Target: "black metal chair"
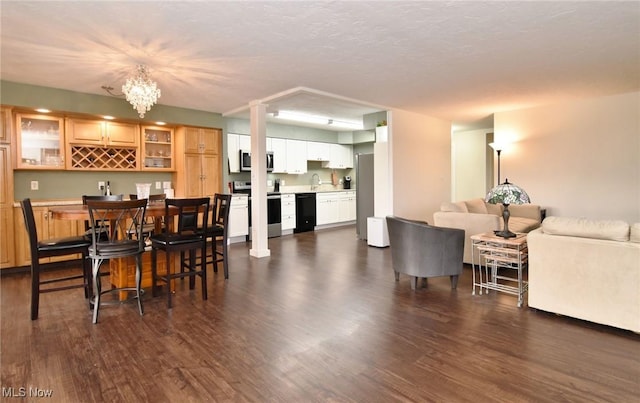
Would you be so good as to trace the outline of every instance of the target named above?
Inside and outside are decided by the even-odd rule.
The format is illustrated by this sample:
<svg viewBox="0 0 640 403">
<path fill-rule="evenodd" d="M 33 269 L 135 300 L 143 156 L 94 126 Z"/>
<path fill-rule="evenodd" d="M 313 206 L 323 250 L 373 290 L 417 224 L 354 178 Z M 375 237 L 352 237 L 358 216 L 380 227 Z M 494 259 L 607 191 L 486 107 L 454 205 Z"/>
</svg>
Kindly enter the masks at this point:
<svg viewBox="0 0 640 403">
<path fill-rule="evenodd" d="M 87 201 L 123 201 L 123 195 L 121 194 L 119 195 L 83 195 L 82 198 L 83 205 L 87 205 Z M 87 220 L 85 220 L 85 236 L 90 237 L 92 229 L 92 224 Z M 102 234 L 103 238 L 107 236 L 106 234 Z"/>
<path fill-rule="evenodd" d="M 144 222 L 147 202 L 146 200 L 116 201 L 98 201 L 88 200 L 87 204 L 91 221 L 93 225 L 91 235 L 91 245 L 89 249 L 89 256 L 92 261 L 92 275 L 95 292 L 92 302 L 94 306 L 93 315 L 93 324 L 97 323 L 99 310 L 101 303 L 101 296 L 106 293 L 125 291 L 134 291 L 140 315 L 143 315 L 141 282 L 142 274 L 142 254 L 145 250 L 145 244 L 141 226 L 135 223 Z M 135 287 L 112 288 L 103 291 L 101 287 L 100 272 L 100 267 L 106 259 L 134 257 L 136 261 Z M 128 237 L 132 230 L 137 232 L 135 237 Z M 108 238 L 103 238 L 106 233 Z"/>
<path fill-rule="evenodd" d="M 20 202 L 29 239 L 31 259 L 31 319 L 34 320 L 38 318 L 40 294 L 50 292 L 78 288 L 85 288 L 85 298 L 90 298 L 92 294 L 91 289 L 91 273 L 88 258 L 90 242 L 86 237 L 80 236 L 43 240 L 39 241 L 31 201 L 27 198 Z M 68 255 L 81 253 L 82 259 L 82 274 L 60 276 L 48 278 L 44 281 L 41 277 L 40 258 Z M 57 286 L 46 286 L 47 284 L 65 282 L 66 284 Z M 83 279 L 82 283 L 73 280 Z"/>
<path fill-rule="evenodd" d="M 206 256 L 206 238 L 203 234 L 207 232 L 210 198 L 195 198 L 191 199 L 165 199 L 165 223 L 174 218 L 170 214 L 170 209 L 177 209 L 178 222 L 175 231 L 170 231 L 170 225 L 166 225 L 164 231 L 159 234 L 152 234 L 151 239 L 152 291 L 154 296 L 157 295 L 158 287 L 157 282 L 162 281 L 167 285 L 168 308 L 172 308 L 171 299 L 171 284 L 173 279 L 189 277 L 189 289 L 195 289 L 195 276 L 201 276 L 203 300 L 207 299 L 206 264 L 205 259 L 201 259 L 198 265 L 196 252 L 200 250 L 200 256 Z M 159 249 L 166 253 L 166 273 L 162 275 L 158 274 L 157 265 L 157 253 Z M 180 272 L 172 273 L 171 266 L 171 252 L 180 252 L 180 261 L 181 268 Z M 185 252 L 189 253 L 188 263 L 182 263 L 185 259 Z"/>
</svg>

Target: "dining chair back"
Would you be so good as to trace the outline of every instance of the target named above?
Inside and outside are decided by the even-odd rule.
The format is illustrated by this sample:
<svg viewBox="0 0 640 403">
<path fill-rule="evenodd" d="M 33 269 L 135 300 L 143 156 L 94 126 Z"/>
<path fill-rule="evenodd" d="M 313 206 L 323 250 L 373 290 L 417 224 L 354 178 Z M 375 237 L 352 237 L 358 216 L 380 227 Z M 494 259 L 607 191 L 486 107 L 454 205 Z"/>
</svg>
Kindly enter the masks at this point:
<svg viewBox="0 0 640 403">
<path fill-rule="evenodd" d="M 123 201 L 123 194 L 118 195 L 82 195 L 82 201 L 83 205 L 87 205 L 87 201 Z M 92 226 L 88 220 L 85 220 L 85 236 L 90 237 L 91 233 Z"/>
<path fill-rule="evenodd" d="M 202 299 L 207 300 L 206 267 L 205 259 L 200 259 L 199 265 L 196 261 L 198 251 L 201 256 L 206 256 L 206 239 L 205 235 L 208 225 L 208 219 L 210 203 L 210 198 L 165 199 L 165 223 L 174 218 L 169 214 L 172 209 L 177 215 L 177 224 L 172 231 L 168 224 L 162 233 L 151 235 L 152 286 L 153 296 L 157 295 L 159 281 L 163 282 L 167 287 L 168 308 L 172 308 L 171 297 L 172 293 L 171 286 L 173 279 L 189 277 L 189 289 L 195 289 L 195 277 L 200 276 L 202 284 Z M 163 275 L 158 273 L 157 264 L 157 253 L 159 249 L 166 253 L 166 271 Z M 180 264 L 184 271 L 174 272 L 171 267 L 171 252 L 180 252 Z M 187 251 L 189 255 L 188 263 L 182 265 Z"/>
<path fill-rule="evenodd" d="M 229 279 L 228 260 L 228 226 L 232 195 L 228 194 L 223 194 L 215 193 L 214 198 L 213 217 L 212 224 L 207 232 L 208 239 L 211 239 L 211 255 L 207 256 L 207 263 L 213 263 L 214 267 L 214 272 L 218 272 L 218 263 L 223 263 L 224 278 Z"/>
<path fill-rule="evenodd" d="M 85 288 L 85 298 L 91 298 L 91 274 L 87 257 L 90 242 L 86 237 L 78 236 L 43 240 L 39 240 L 31 200 L 27 198 L 20 202 L 26 229 L 28 234 L 31 260 L 31 320 L 38 319 L 40 294 L 50 292 L 78 288 Z M 47 272 L 47 278 L 43 279 L 41 271 L 40 258 L 69 255 L 81 254 L 82 274 L 67 274 L 54 276 L 54 272 Z M 80 278 L 83 282 L 77 282 Z M 61 283 L 54 286 L 53 283 Z"/>
<path fill-rule="evenodd" d="M 143 231 L 146 241 L 156 229 L 155 218 L 153 217 L 146 217 L 145 221 L 146 222 L 142 223 L 143 227 Z M 166 198 L 166 194 L 163 193 L 159 194 L 155 194 L 149 195 L 148 202 L 149 205 L 163 204 Z M 129 196 L 130 200 L 137 200 L 137 194 L 130 194 Z M 163 228 L 164 224 L 162 223 L 161 227 Z M 162 219 L 159 220 L 163 221 Z"/>
<path fill-rule="evenodd" d="M 144 198 L 143 200 L 113 201 L 88 200 L 87 204 L 90 220 L 94 224 L 91 231 L 91 245 L 89 249 L 89 256 L 92 261 L 92 275 L 95 294 L 93 298 L 93 324 L 97 323 L 99 310 L 101 303 L 101 296 L 106 293 L 128 291 L 133 291 L 137 300 L 140 315 L 143 315 L 141 282 L 142 272 L 142 254 L 145 249 L 144 237 L 141 226 L 136 223 L 144 222 L 147 202 Z M 136 262 L 135 287 L 129 287 L 111 288 L 107 290 L 102 290 L 100 277 L 100 266 L 108 259 L 134 257 Z"/>
</svg>

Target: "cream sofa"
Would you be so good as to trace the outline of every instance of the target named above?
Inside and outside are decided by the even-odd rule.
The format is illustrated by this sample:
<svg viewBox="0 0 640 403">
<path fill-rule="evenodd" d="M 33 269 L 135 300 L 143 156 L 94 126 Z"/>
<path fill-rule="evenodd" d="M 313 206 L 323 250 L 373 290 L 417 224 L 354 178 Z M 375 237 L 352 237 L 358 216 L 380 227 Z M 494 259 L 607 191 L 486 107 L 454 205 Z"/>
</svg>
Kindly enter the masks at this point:
<svg viewBox="0 0 640 403">
<path fill-rule="evenodd" d="M 630 225 L 622 221 L 598 221 L 581 218 L 555 217 L 547 217 L 541 227 L 528 234 L 529 265 L 528 270 L 528 305 L 533 308 L 632 331 L 640 333 L 640 223 Z"/>
<path fill-rule="evenodd" d="M 452 203 L 448 202 L 441 203 L 440 211 L 434 213 L 434 225 L 440 227 L 458 228 L 465 230 L 465 244 L 463 262 L 472 263 L 471 259 L 472 253 L 471 249 L 472 245 L 470 238 L 472 235 L 504 229 L 502 216 L 503 206 L 494 204 L 486 203 L 482 198 Z M 510 205 L 509 229 L 514 232 L 526 233 L 540 226 L 541 218 L 541 211 L 540 206 L 531 204 L 523 205 Z"/>
</svg>

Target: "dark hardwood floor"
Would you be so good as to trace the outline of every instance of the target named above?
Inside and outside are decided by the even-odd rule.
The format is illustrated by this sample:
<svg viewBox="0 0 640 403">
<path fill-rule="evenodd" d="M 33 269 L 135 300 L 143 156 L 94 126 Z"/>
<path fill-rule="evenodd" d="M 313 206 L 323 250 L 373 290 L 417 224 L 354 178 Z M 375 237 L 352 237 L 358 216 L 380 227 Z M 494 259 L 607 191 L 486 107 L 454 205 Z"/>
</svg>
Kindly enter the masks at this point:
<svg viewBox="0 0 640 403">
<path fill-rule="evenodd" d="M 222 272 L 209 275 L 209 300 L 202 301 L 199 288 L 188 290 L 188 280 L 178 285 L 172 311 L 167 310 L 165 295 L 153 299 L 149 291 L 145 296 L 145 315 L 140 317 L 134 303 L 102 307 L 98 325 L 91 324 L 91 315 L 81 289 L 42 295 L 39 320 L 29 320 L 29 274 L 5 274 L 1 280 L 1 381 L 3 401 L 20 400 L 6 397 L 12 392 L 51 391 L 54 402 L 179 402 L 188 401 L 313 402 L 469 402 L 488 401 L 511 402 L 637 402 L 640 395 L 640 336 L 633 333 L 516 306 L 516 297 L 503 294 L 471 295 L 471 270 L 467 266 L 456 290 L 451 291 L 448 278 L 429 279 L 428 287 L 412 292 L 407 276 L 395 283 L 389 249 L 372 248 L 355 238 L 355 229 L 351 226 L 270 239 L 271 257 L 260 259 L 248 257 L 249 243 L 230 246 L 230 279 L 225 281 Z"/>
</svg>

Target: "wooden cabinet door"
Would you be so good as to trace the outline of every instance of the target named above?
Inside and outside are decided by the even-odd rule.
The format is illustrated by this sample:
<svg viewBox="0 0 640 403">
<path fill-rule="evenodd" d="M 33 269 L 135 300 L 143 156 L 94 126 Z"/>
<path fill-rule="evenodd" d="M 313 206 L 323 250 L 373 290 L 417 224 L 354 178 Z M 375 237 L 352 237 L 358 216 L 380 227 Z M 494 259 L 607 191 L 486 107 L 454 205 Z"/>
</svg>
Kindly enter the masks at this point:
<svg viewBox="0 0 640 403">
<path fill-rule="evenodd" d="M 67 119 L 66 124 L 66 133 L 69 142 L 87 144 L 103 145 L 105 142 L 105 132 L 103 122 L 99 121 L 76 119 Z"/>
<path fill-rule="evenodd" d="M 6 145 L 0 145 L 0 268 L 11 267 L 15 266 L 15 256 L 14 252 L 15 246 L 15 236 L 13 232 L 14 227 L 13 194 L 13 174 L 11 166 L 11 158 L 10 147 L 7 143 Z"/>
<path fill-rule="evenodd" d="M 13 232 L 14 225 L 13 224 L 13 208 L 9 207 L 0 207 L 0 268 L 15 267 L 15 257 L 14 253 L 15 247 L 15 235 Z"/>
<path fill-rule="evenodd" d="M 220 170 L 220 159 L 218 155 L 202 155 L 202 192 L 201 197 L 204 196 L 213 197 L 215 193 L 219 193 L 221 188 Z"/>
<path fill-rule="evenodd" d="M 11 109 L 3 107 L 0 110 L 0 143 L 11 143 L 11 130 L 12 124 Z"/>
<path fill-rule="evenodd" d="M 80 235 L 79 234 L 78 225 L 78 221 L 70 220 L 57 220 L 52 218 L 47 207 L 44 219 L 47 231 L 46 238 L 60 238 Z M 56 257 L 52 257 L 48 259 L 49 262 L 53 262 L 71 260 L 82 256 L 78 254 L 76 255 L 68 255 Z"/>
<path fill-rule="evenodd" d="M 201 153 L 200 128 L 186 127 L 184 130 L 184 152 L 190 154 L 197 154 Z"/>
<path fill-rule="evenodd" d="M 106 143 L 104 144 L 110 145 L 133 146 L 137 146 L 140 135 L 140 130 L 138 125 L 115 122 L 106 122 Z"/>
<path fill-rule="evenodd" d="M 197 154 L 185 154 L 184 159 L 184 188 L 184 197 L 189 198 L 200 197 L 201 193 L 202 174 L 201 167 L 201 155 Z"/>
<path fill-rule="evenodd" d="M 201 136 L 202 152 L 206 154 L 213 154 L 220 155 L 221 137 L 222 135 L 220 129 L 201 129 Z"/>
</svg>

